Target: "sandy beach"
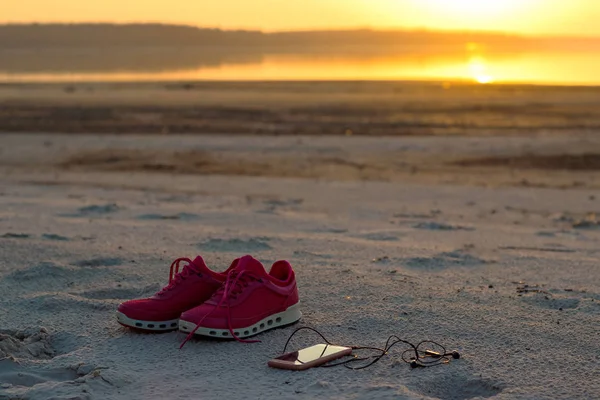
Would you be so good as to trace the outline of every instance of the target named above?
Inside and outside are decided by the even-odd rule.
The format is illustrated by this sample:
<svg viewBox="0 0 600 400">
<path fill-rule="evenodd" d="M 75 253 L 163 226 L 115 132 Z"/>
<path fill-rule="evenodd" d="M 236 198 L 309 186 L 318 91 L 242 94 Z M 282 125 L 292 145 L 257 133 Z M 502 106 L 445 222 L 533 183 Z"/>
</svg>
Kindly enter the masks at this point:
<svg viewBox="0 0 600 400">
<path fill-rule="evenodd" d="M 380 399 L 591 399 L 600 397 L 600 275 L 598 264 L 600 193 L 600 89 L 590 88 L 381 83 L 200 83 L 167 87 L 156 84 L 1 85 L 0 90 L 0 268 L 0 399 L 331 398 Z M 296 269 L 303 315 L 299 324 L 258 335 L 259 344 L 194 339 L 179 349 L 184 333 L 139 334 L 117 324 L 114 313 L 121 301 L 153 294 L 167 283 L 171 260 L 201 254 L 212 268 L 224 270 L 235 257 L 251 253 L 266 265 L 287 258 Z M 447 365 L 413 370 L 400 360 L 400 347 L 369 369 L 358 371 L 336 368 L 291 372 L 269 369 L 266 362 L 280 353 L 289 335 L 299 326 L 315 327 L 337 344 L 381 346 L 392 333 L 409 341 L 434 340 L 464 355 Z M 306 333 L 292 342 L 295 349 L 320 342 L 319 338 Z"/>
</svg>

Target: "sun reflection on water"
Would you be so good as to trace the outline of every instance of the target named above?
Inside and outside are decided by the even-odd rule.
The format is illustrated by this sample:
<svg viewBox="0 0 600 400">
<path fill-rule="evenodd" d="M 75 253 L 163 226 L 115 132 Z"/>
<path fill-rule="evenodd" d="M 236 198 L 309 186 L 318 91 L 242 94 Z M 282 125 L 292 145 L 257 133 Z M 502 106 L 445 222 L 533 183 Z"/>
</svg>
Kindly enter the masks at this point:
<svg viewBox="0 0 600 400">
<path fill-rule="evenodd" d="M 494 82 L 494 78 L 489 72 L 486 60 L 483 56 L 471 56 L 468 62 L 468 69 L 471 77 L 477 82 L 481 84 L 488 84 Z"/>
<path fill-rule="evenodd" d="M 319 54 L 264 54 L 257 58 L 235 62 L 227 61 L 201 64 L 197 66 L 184 64 L 180 67 L 169 64 L 163 68 L 159 65 L 154 71 L 144 65 L 139 68 L 115 68 L 103 70 L 101 64 L 91 69 L 89 63 L 78 64 L 77 52 L 72 62 L 43 68 L 45 59 L 41 56 L 32 61 L 29 56 L 24 58 L 24 70 L 15 69 L 13 60 L 22 53 L 13 52 L 12 58 L 0 53 L 0 71 L 0 82 L 62 82 L 85 81 L 172 81 L 205 80 L 438 80 L 443 82 L 468 81 L 477 84 L 533 83 L 550 84 L 573 84 L 600 85 L 600 52 L 573 52 L 567 53 L 537 52 L 495 52 L 478 43 L 466 43 L 460 51 L 417 52 L 399 51 L 394 54 L 377 53 Z M 188 54 L 183 60 L 190 59 Z"/>
<path fill-rule="evenodd" d="M 465 48 L 469 57 L 467 63 L 468 76 L 473 80 L 481 84 L 488 84 L 494 82 L 494 78 L 489 71 L 488 62 L 486 58 L 484 57 L 482 51 L 485 49 L 479 43 L 473 42 L 465 43 Z"/>
</svg>

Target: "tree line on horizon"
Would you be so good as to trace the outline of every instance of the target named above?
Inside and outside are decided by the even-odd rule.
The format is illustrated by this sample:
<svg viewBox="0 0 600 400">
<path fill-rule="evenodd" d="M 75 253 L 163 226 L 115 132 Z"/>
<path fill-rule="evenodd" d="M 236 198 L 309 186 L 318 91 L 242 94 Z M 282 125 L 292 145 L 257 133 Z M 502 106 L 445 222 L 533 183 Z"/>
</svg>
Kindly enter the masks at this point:
<svg viewBox="0 0 600 400">
<path fill-rule="evenodd" d="M 319 48 L 382 48 L 411 46 L 424 48 L 431 47 L 437 48 L 464 49 L 466 43 L 474 43 L 497 50 L 525 50 L 542 46 L 572 47 L 578 44 L 582 46 L 597 45 L 600 41 L 592 38 L 536 38 L 503 33 L 459 31 L 350 29 L 325 31 L 321 30 L 305 31 L 267 32 L 248 30 L 226 30 L 214 28 L 203 28 L 191 26 L 150 23 L 146 24 L 129 24 L 88 23 L 84 24 L 12 24 L 0 25 L 0 49 L 22 48 L 72 48 L 85 47 L 104 48 L 108 47 L 187 46 L 221 47 L 236 49 L 275 49 L 291 51 Z"/>
<path fill-rule="evenodd" d="M 342 53 L 346 51 L 372 52 L 384 52 L 388 49 L 399 48 L 423 51 L 464 51 L 467 43 L 474 43 L 490 51 L 581 50 L 600 49 L 600 38 L 530 37 L 504 33 L 465 31 L 409 30 L 404 29 L 388 30 L 358 29 L 273 32 L 268 33 L 256 30 L 228 30 L 181 25 L 174 25 L 154 23 L 138 24 L 87 23 L 83 24 L 32 24 L 10 24 L 0 25 L 0 50 L 16 49 L 114 48 L 121 47 L 200 47 L 250 52 L 309 52 L 322 50 Z"/>
</svg>

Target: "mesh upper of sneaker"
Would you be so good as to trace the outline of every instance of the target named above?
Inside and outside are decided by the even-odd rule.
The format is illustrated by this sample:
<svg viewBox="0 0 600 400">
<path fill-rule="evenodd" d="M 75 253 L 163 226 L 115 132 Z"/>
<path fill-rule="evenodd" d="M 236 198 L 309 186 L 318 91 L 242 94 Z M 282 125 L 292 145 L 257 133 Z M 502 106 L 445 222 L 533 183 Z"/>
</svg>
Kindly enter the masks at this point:
<svg viewBox="0 0 600 400">
<path fill-rule="evenodd" d="M 131 319 L 150 321 L 164 321 L 178 319 L 183 312 L 201 304 L 212 296 L 225 280 L 228 273 L 238 264 L 236 259 L 225 273 L 216 273 L 207 267 L 202 258 L 198 256 L 194 261 L 187 258 L 180 258 L 172 262 L 168 284 L 152 297 L 127 301 L 121 304 L 118 310 Z M 182 262 L 187 263 L 179 273 L 179 267 Z"/>
<path fill-rule="evenodd" d="M 236 269 L 229 272 L 228 276 L 221 288 L 214 293 L 212 297 L 203 304 L 183 313 L 180 319 L 196 324 L 196 328 L 188 336 L 182 345 L 189 339 L 200 326 L 208 328 L 229 330 L 232 336 L 239 341 L 246 341 L 240 339 L 234 334 L 233 330 L 250 326 L 271 315 L 284 311 L 290 306 L 298 303 L 298 294 L 294 272 L 290 264 L 286 261 L 280 261 L 274 264 L 269 275 L 259 261 L 249 256 L 242 257 Z"/>
</svg>

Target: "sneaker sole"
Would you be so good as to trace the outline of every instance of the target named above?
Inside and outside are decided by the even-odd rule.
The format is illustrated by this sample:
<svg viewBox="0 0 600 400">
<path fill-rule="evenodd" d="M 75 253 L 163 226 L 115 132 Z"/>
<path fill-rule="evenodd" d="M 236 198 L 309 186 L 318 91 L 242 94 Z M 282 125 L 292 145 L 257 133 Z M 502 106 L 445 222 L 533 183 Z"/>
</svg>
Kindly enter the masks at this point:
<svg viewBox="0 0 600 400">
<path fill-rule="evenodd" d="M 298 321 L 303 316 L 299 308 L 299 302 L 284 311 L 267 317 L 255 324 L 248 327 L 234 329 L 235 335 L 240 338 L 247 338 L 275 328 L 292 324 Z M 222 329 L 208 328 L 200 326 L 196 331 L 195 335 L 205 336 L 214 338 L 233 339 L 228 329 Z M 196 324 L 185 320 L 179 320 L 179 329 L 184 332 L 188 333 L 192 331 L 196 328 Z"/>
<path fill-rule="evenodd" d="M 164 332 L 176 330 L 178 329 L 178 319 L 166 321 L 148 321 L 132 319 L 128 317 L 124 314 L 117 311 L 117 321 L 122 325 L 127 327 L 136 329 L 141 330 L 155 332 Z"/>
</svg>

